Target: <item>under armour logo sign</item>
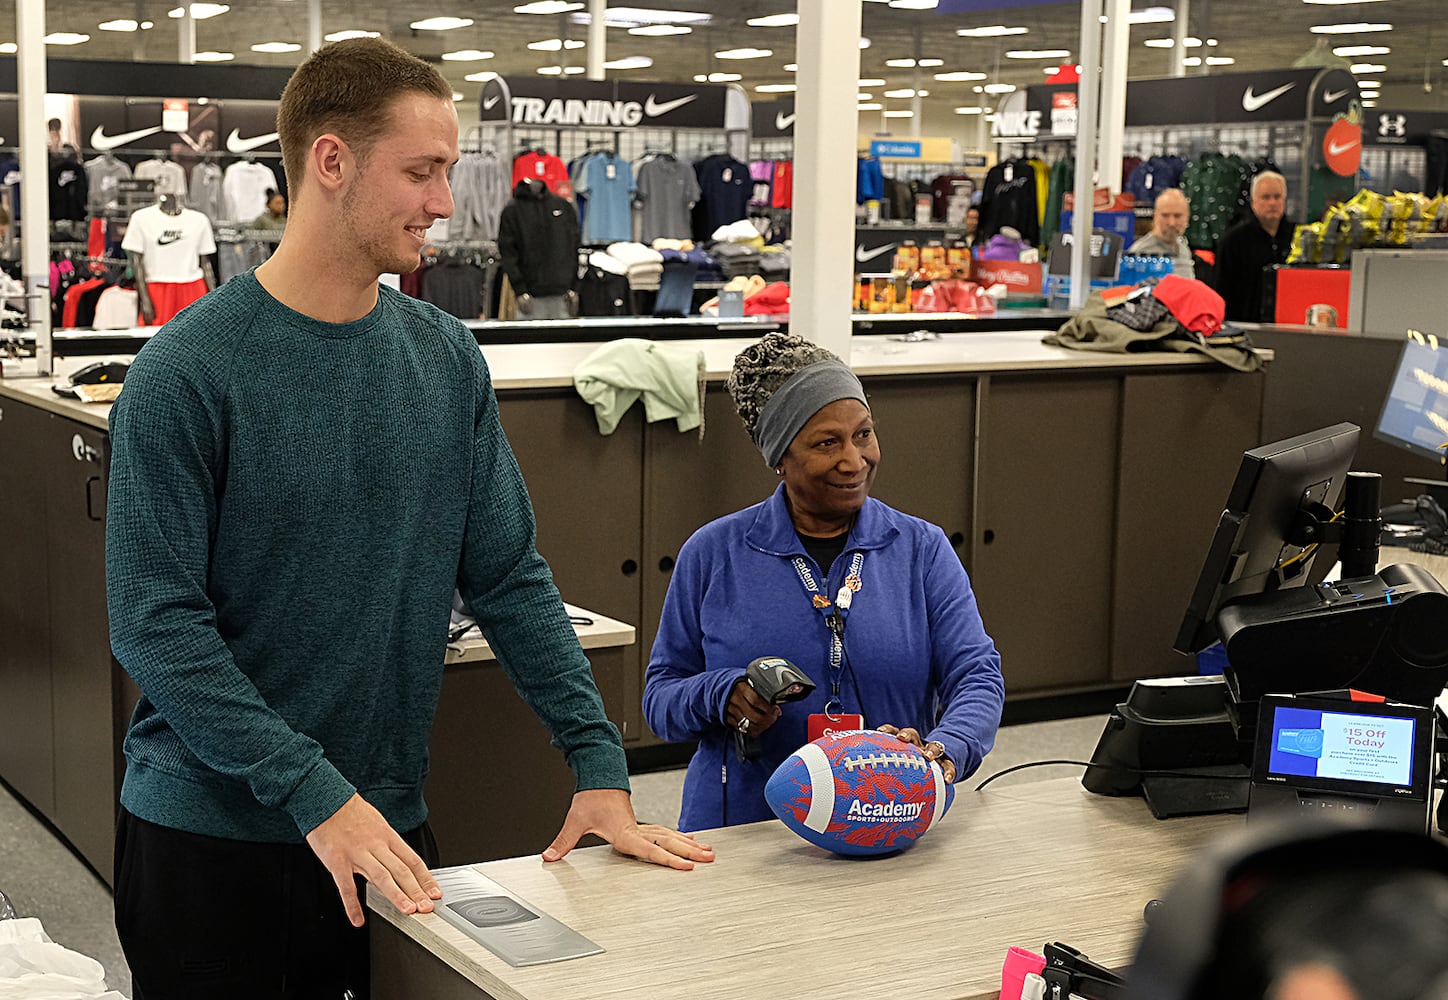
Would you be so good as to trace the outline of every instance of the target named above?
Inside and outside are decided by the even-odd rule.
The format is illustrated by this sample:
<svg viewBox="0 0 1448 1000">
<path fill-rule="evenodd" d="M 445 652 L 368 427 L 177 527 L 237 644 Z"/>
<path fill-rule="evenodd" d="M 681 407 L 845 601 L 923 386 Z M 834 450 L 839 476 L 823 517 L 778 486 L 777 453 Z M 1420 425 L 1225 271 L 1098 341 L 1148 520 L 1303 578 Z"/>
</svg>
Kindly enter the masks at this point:
<svg viewBox="0 0 1448 1000">
<path fill-rule="evenodd" d="M 1406 135 L 1406 116 L 1402 114 L 1380 114 L 1378 132 L 1379 136 L 1397 136 L 1402 137 Z"/>
</svg>

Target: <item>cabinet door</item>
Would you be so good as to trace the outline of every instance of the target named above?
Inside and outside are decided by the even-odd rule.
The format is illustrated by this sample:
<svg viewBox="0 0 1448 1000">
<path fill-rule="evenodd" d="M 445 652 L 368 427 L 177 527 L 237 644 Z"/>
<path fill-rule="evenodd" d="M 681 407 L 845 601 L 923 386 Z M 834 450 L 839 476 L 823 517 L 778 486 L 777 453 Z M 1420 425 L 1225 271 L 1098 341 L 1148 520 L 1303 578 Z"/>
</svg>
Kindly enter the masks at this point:
<svg viewBox="0 0 1448 1000">
<path fill-rule="evenodd" d="M 779 481 L 745 432 L 731 399 L 719 384 L 710 385 L 705 401 L 706 433 L 702 441 L 695 432 L 680 433 L 671 421 L 648 425 L 645 429 L 643 606 L 639 624 L 641 666 L 629 696 L 637 703 L 642 698 L 642 677 L 657 628 L 672 569 L 680 547 L 695 530 L 714 519 L 763 500 L 770 495 Z M 657 743 L 657 738 L 646 732 L 646 741 Z"/>
<path fill-rule="evenodd" d="M 611 436 L 600 435 L 593 410 L 572 391 L 505 392 L 500 398 L 500 417 L 526 481 L 535 512 L 539 551 L 548 561 L 562 595 L 567 602 L 637 626 L 640 620 L 642 536 L 641 490 L 643 438 L 641 408 L 634 407 Z M 597 678 L 610 717 L 628 742 L 637 739 L 642 729 L 639 699 L 627 693 L 639 672 L 640 647 L 636 644 L 608 658 L 609 669 L 623 672 L 623 678 Z"/>
<path fill-rule="evenodd" d="M 1099 374 L 1082 377 L 995 377 L 983 386 L 981 449 L 972 575 L 983 619 L 1000 652 L 1008 693 L 1015 695 L 1036 691 L 1100 685 L 1110 677 L 1108 663 L 1116 473 L 1119 432 L 1120 380 Z"/>
<path fill-rule="evenodd" d="M 46 551 L 46 466 L 54 460 L 48 452 L 46 431 L 51 418 L 37 407 L 0 397 L 0 522 L 5 526 L 0 551 L 0 776 L 44 815 L 51 816 L 54 806 L 54 767 L 51 713 L 50 624 L 47 607 L 49 562 Z"/>
<path fill-rule="evenodd" d="M 954 376 L 923 378 L 878 378 L 864 380 L 879 438 L 882 457 L 872 495 L 895 508 L 940 525 L 969 569 L 967 542 L 973 533 L 971 518 L 974 485 L 976 384 L 974 378 Z"/>
<path fill-rule="evenodd" d="M 1264 375 L 1209 369 L 1195 369 L 1177 372 L 1128 376 L 1124 381 L 1121 461 L 1112 625 L 1112 678 L 1117 680 L 1195 672 L 1194 662 L 1171 649 L 1243 452 L 1260 444 Z"/>
<path fill-rule="evenodd" d="M 55 734 L 55 823 L 97 871 L 110 875 L 116 810 L 113 662 L 109 645 L 104 563 L 107 433 L 57 416 L 51 419 L 46 439 L 49 502 L 47 538 L 53 698 L 52 716 Z"/>
</svg>

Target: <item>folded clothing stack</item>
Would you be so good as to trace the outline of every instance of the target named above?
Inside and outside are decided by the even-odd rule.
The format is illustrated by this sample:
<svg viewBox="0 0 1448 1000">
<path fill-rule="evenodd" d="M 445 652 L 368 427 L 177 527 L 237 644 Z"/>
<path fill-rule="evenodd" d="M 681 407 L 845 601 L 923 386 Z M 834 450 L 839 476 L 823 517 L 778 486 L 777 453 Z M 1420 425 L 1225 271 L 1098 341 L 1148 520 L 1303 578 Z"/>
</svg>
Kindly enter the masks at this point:
<svg viewBox="0 0 1448 1000">
<path fill-rule="evenodd" d="M 717 242 L 710 247 L 710 253 L 719 263 L 720 269 L 726 278 L 756 274 L 760 271 L 761 252 L 754 247 L 746 244 L 723 242 Z"/>
<path fill-rule="evenodd" d="M 790 251 L 781 246 L 773 245 L 765 247 L 761 254 L 758 266 L 758 271 L 767 281 L 780 281 L 788 278 L 791 264 Z"/>
<path fill-rule="evenodd" d="M 663 258 L 660 252 L 640 243 L 632 242 L 617 242 L 609 245 L 607 251 L 609 255 L 621 261 L 625 265 L 630 285 L 633 289 L 657 289 L 663 269 Z"/>
</svg>

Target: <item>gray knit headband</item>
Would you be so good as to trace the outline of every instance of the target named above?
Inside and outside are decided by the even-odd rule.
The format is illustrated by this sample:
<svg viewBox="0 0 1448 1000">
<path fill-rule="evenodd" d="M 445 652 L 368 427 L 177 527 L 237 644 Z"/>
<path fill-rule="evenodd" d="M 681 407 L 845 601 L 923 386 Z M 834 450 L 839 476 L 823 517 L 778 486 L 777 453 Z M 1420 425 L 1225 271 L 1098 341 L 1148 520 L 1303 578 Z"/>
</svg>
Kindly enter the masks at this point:
<svg viewBox="0 0 1448 1000">
<path fill-rule="evenodd" d="M 754 440 L 768 465 L 772 467 L 779 463 L 794 438 L 815 413 L 831 403 L 845 399 L 854 399 L 868 406 L 861 382 L 851 369 L 841 360 L 831 358 L 812 363 L 791 375 L 769 399 L 760 412 L 754 432 Z"/>
</svg>

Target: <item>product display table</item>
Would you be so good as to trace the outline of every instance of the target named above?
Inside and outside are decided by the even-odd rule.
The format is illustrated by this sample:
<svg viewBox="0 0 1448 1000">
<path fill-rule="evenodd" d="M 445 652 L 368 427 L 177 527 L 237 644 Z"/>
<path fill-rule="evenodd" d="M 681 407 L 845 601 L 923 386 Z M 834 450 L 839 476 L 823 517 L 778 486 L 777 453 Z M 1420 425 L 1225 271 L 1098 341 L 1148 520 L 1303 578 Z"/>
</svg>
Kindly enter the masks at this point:
<svg viewBox="0 0 1448 1000">
<path fill-rule="evenodd" d="M 1203 847 L 1242 827 L 1240 814 L 1154 821 L 1141 799 L 1091 796 L 1074 777 L 1012 785 L 1009 776 L 978 793 L 962 781 L 952 810 L 926 838 L 897 856 L 867 860 L 844 859 L 810 846 L 775 821 L 710 831 L 699 838 L 714 847 L 718 860 L 687 873 L 646 865 L 602 847 L 579 850 L 548 866 L 537 855 L 482 864 L 477 870 L 607 950 L 602 954 L 549 965 L 514 969 L 436 915 L 403 916 L 370 887 L 373 995 L 510 1000 L 724 998 L 776 995 L 802 1000 L 878 995 L 995 1000 L 1003 958 L 1012 944 L 1038 951 L 1046 941 L 1061 941 L 1112 968 L 1129 964 L 1142 928 L 1143 905 L 1162 896 L 1175 876 Z"/>
</svg>

